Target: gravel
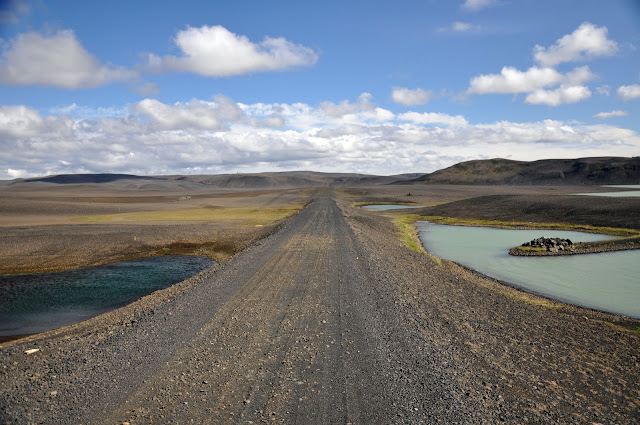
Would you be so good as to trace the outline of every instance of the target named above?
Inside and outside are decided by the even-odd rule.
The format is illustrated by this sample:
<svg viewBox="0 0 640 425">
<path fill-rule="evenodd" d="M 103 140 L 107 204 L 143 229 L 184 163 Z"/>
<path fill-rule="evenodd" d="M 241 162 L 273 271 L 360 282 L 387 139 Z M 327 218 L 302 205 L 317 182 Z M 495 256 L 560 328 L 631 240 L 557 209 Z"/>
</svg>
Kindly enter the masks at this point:
<svg viewBox="0 0 640 425">
<path fill-rule="evenodd" d="M 639 335 L 606 325 L 624 318 L 552 302 L 519 292 L 446 261 L 439 262 L 403 246 L 391 221 L 378 213 L 352 208 L 326 190 L 274 232 L 215 268 L 125 307 L 74 326 L 0 345 L 0 422 L 7 423 L 221 423 L 495 423 L 640 423 Z"/>
</svg>

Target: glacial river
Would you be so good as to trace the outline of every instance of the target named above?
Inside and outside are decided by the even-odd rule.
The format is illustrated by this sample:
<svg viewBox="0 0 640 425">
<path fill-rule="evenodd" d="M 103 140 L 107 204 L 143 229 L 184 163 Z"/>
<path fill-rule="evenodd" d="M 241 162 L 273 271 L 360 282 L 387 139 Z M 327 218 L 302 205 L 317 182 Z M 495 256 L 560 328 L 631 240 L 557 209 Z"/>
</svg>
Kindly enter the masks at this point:
<svg viewBox="0 0 640 425">
<path fill-rule="evenodd" d="M 0 336 L 22 335 L 45 331 L 79 322 L 130 303 L 154 291 L 165 288 L 182 281 L 214 265 L 214 261 L 206 257 L 192 256 L 168 255 L 160 257 L 145 258 L 86 268 L 59 272 L 10 275 L 0 275 Z"/>
<path fill-rule="evenodd" d="M 544 230 L 518 230 L 442 225 L 419 221 L 417 226 L 421 240 L 427 251 L 438 257 L 454 261 L 471 269 L 529 291 L 568 303 L 636 318 L 640 318 L 640 250 L 621 251 L 606 253 L 550 257 L 515 257 L 507 254 L 510 248 L 541 236 L 568 238 L 575 242 L 603 240 L 612 236 L 568 231 Z"/>
</svg>

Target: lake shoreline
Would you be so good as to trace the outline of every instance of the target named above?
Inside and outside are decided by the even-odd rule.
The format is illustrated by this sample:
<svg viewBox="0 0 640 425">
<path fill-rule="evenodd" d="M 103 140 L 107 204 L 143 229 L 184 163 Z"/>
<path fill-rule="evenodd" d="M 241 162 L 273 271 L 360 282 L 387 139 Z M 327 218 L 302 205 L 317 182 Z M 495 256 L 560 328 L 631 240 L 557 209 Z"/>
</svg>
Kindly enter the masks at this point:
<svg viewBox="0 0 640 425">
<path fill-rule="evenodd" d="M 509 255 L 516 256 L 532 257 L 573 255 L 592 254 L 640 249 L 640 237 L 624 238 L 618 240 L 608 240 L 604 241 L 588 242 L 576 244 L 570 249 L 561 251 L 554 252 L 545 250 L 543 251 L 525 250 L 520 246 L 509 249 Z"/>
<path fill-rule="evenodd" d="M 629 294 L 629 284 L 635 278 L 627 271 L 614 286 L 610 281 L 606 290 L 585 282 L 608 281 L 615 272 L 614 263 L 635 254 L 629 250 L 621 257 L 576 258 L 569 263 L 549 263 L 546 259 L 543 264 L 536 260 L 517 261 L 515 256 L 507 255 L 510 247 L 527 233 L 518 236 L 506 236 L 512 232 L 528 232 L 524 229 L 507 229 L 473 226 L 456 226 L 439 224 L 426 221 L 416 227 L 423 245 L 427 252 L 443 260 L 449 260 L 496 280 L 506 282 L 522 291 L 529 292 L 564 303 L 627 317 L 640 318 L 640 313 L 631 301 L 636 295 L 631 298 L 612 295 L 608 293 L 617 289 Z M 589 241 L 590 237 L 583 233 L 581 237 L 573 231 L 556 231 L 558 236 L 576 241 L 587 249 L 602 249 L 613 241 L 602 234 L 600 241 Z M 626 246 L 625 242 L 635 242 L 640 236 L 631 238 L 621 238 L 617 245 L 619 251 Z M 464 244 L 465 250 L 460 249 L 460 243 L 454 244 L 461 235 L 472 235 Z M 538 229 L 528 229 L 529 237 L 534 237 Z M 535 257 L 550 257 L 553 255 L 538 255 Z M 609 250 L 616 249 L 610 245 Z"/>
</svg>

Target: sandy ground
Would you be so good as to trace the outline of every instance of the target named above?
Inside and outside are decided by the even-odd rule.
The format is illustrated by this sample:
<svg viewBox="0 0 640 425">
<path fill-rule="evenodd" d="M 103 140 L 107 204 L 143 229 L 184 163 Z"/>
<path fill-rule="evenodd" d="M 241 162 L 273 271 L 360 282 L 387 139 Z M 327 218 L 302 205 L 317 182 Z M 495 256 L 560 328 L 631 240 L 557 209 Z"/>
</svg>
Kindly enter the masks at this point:
<svg viewBox="0 0 640 425">
<path fill-rule="evenodd" d="M 127 259 L 171 253 L 204 255 L 220 262 L 268 232 L 271 226 L 282 217 L 302 207 L 307 200 L 309 192 L 301 190 L 257 191 L 193 191 L 171 192 L 160 190 L 130 190 L 107 185 L 68 185 L 40 184 L 30 188 L 0 188 L 0 230 L 3 236 L 0 240 L 0 273 L 43 272 L 90 266 Z"/>
</svg>

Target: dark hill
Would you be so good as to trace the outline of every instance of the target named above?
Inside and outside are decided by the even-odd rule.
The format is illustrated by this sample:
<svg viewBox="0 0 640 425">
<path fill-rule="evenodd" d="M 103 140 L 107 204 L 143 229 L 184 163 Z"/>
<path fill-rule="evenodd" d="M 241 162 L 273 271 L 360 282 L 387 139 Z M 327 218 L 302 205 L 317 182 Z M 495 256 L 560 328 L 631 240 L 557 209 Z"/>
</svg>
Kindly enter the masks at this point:
<svg viewBox="0 0 640 425">
<path fill-rule="evenodd" d="M 417 178 L 420 174 L 407 174 L 392 176 L 382 176 L 348 173 L 326 173 L 307 171 L 295 171 L 291 172 L 277 172 L 234 174 L 204 175 L 148 176 L 140 176 L 124 174 L 68 174 L 12 180 L 3 184 L 17 187 L 21 185 L 46 184 L 70 185 L 75 184 L 108 184 L 113 187 L 128 189 L 145 189 L 164 190 L 187 189 L 193 190 L 204 189 L 280 189 L 316 187 L 331 187 L 387 184 L 399 181 L 405 181 Z"/>
<path fill-rule="evenodd" d="M 151 177 L 147 177 L 125 174 L 64 174 L 60 175 L 23 179 L 22 182 L 39 182 L 61 184 L 76 184 L 99 183 L 109 183 L 121 180 L 148 179 Z"/>
<path fill-rule="evenodd" d="M 640 184 L 640 157 L 627 158 L 623 157 L 595 157 L 591 158 L 538 160 L 530 162 L 501 159 L 476 160 L 459 163 L 450 167 L 420 177 L 411 181 L 411 183 L 491 185 L 598 185 L 621 184 Z"/>
<path fill-rule="evenodd" d="M 631 228 L 640 230 L 640 198 L 583 196 L 525 195 L 490 195 L 457 201 L 417 210 L 413 213 L 425 216 L 441 216 L 468 219 L 479 219 L 524 222 L 553 223 L 565 223 L 609 227 Z"/>
</svg>

